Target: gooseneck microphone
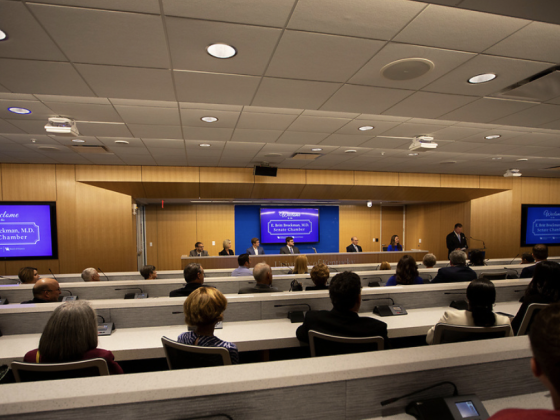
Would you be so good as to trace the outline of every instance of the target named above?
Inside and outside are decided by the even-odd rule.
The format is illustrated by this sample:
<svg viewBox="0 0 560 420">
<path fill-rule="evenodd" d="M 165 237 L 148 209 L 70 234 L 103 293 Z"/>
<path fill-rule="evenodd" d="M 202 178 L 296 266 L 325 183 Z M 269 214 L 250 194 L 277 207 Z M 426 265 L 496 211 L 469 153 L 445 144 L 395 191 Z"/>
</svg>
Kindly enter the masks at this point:
<svg viewBox="0 0 560 420">
<path fill-rule="evenodd" d="M 422 389 L 418 390 L 412 392 L 398 397 L 392 398 L 385 400 L 380 403 L 383 406 L 394 403 L 395 402 L 403 398 L 418 394 L 425 391 L 432 389 L 439 386 L 448 384 L 453 386 L 454 389 L 453 396 L 458 396 L 458 390 L 456 385 L 452 382 L 448 381 L 444 381 Z"/>
<path fill-rule="evenodd" d="M 474 238 L 470 236 L 469 235 L 469 239 L 470 239 L 482 242 L 483 243 L 483 247 L 484 249 L 486 248 L 484 240 Z"/>
<path fill-rule="evenodd" d="M 512 265 L 513 261 L 521 254 L 518 253 L 510 262 L 508 265 Z"/>
<path fill-rule="evenodd" d="M 56 277 L 50 268 L 48 268 L 48 270 L 54 279 L 58 281 Z"/>
<path fill-rule="evenodd" d="M 101 318 L 103 323 L 105 323 L 106 322 L 103 316 L 98 314 L 97 313 L 97 317 L 100 317 Z"/>
<path fill-rule="evenodd" d="M 109 280 L 109 279 L 107 275 L 99 268 L 96 269 L 100 272 L 101 272 L 106 279 L 108 282 Z"/>
<path fill-rule="evenodd" d="M 124 297 L 124 299 L 140 299 L 147 298 L 148 294 L 143 292 L 143 290 L 139 287 L 131 287 L 129 288 L 115 288 L 114 290 L 118 291 L 127 290 L 138 290 L 141 292 L 139 293 L 126 293 Z"/>
</svg>

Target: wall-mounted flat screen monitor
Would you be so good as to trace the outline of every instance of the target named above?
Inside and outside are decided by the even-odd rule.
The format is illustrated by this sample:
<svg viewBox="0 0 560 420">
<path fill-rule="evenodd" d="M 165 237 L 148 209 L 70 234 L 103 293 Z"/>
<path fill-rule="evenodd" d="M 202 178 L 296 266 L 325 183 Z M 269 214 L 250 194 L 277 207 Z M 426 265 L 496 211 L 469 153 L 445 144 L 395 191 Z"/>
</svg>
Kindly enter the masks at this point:
<svg viewBox="0 0 560 420">
<path fill-rule="evenodd" d="M 521 246 L 532 246 L 536 244 L 544 244 L 551 246 L 560 245 L 560 206 L 542 205 L 522 204 L 522 211 L 521 236 Z"/>
<path fill-rule="evenodd" d="M 57 229 L 56 218 L 56 203 L 52 202 L 0 202 L 0 259 L 5 260 L 48 259 L 58 259 Z"/>
<path fill-rule="evenodd" d="M 285 244 L 285 237 L 293 237 L 295 243 L 315 243 L 319 242 L 319 208 L 260 208 L 260 241 L 264 244 Z"/>
</svg>

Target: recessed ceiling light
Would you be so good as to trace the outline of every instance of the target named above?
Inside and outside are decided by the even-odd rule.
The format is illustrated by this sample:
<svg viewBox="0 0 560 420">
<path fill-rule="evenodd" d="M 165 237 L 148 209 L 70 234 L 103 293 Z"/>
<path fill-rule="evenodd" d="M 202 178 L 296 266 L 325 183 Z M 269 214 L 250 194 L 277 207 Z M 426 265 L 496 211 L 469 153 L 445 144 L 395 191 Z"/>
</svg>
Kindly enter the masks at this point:
<svg viewBox="0 0 560 420">
<path fill-rule="evenodd" d="M 345 150 L 344 154 L 345 153 L 356 153 L 357 151 L 353 149 L 348 149 L 350 150 Z"/>
<path fill-rule="evenodd" d="M 374 126 L 363 126 L 358 128 L 361 131 L 368 131 L 374 129 Z"/>
<path fill-rule="evenodd" d="M 421 141 L 430 141 L 434 140 L 434 138 L 433 136 L 421 135 L 416 137 L 418 138 L 417 139 Z"/>
<path fill-rule="evenodd" d="M 485 136 L 485 139 L 489 140 L 496 139 L 501 137 L 501 135 L 497 134 L 493 135 L 491 135 Z"/>
<path fill-rule="evenodd" d="M 125 140 L 116 140 L 115 143 L 120 144 L 129 144 L 129 142 Z"/>
<path fill-rule="evenodd" d="M 487 82 L 492 80 L 496 78 L 496 74 L 490 73 L 485 73 L 487 74 L 482 74 L 475 76 L 472 77 L 467 81 L 472 84 L 477 84 Z"/>
<path fill-rule="evenodd" d="M 207 47 L 207 52 L 212 56 L 216 58 L 225 59 L 235 56 L 237 52 L 235 48 L 229 45 L 221 43 L 217 43 Z"/>
<path fill-rule="evenodd" d="M 6 33 L 4 31 L 0 30 L 0 41 L 6 40 L 8 37 Z"/>
<path fill-rule="evenodd" d="M 410 153 L 407 155 L 412 156 L 418 156 L 418 153 Z"/>
<path fill-rule="evenodd" d="M 31 114 L 31 110 L 25 108 L 15 107 L 9 107 L 8 110 L 9 111 L 13 113 L 20 114 Z"/>
<path fill-rule="evenodd" d="M 517 159 L 516 161 L 521 162 L 527 161 L 530 159 L 524 158 L 519 158 L 521 159 Z"/>
<path fill-rule="evenodd" d="M 205 116 L 207 117 L 202 117 L 201 120 L 205 122 L 210 123 L 218 121 L 218 118 L 209 116 Z"/>
<path fill-rule="evenodd" d="M 493 157 L 492 160 L 502 160 L 502 157 Z"/>
<path fill-rule="evenodd" d="M 199 144 L 200 147 L 209 147 L 212 145 L 204 143 L 203 144 Z"/>
<path fill-rule="evenodd" d="M 86 140 L 78 139 L 73 139 L 72 142 L 79 143 L 84 143 L 85 141 Z"/>
<path fill-rule="evenodd" d="M 322 148 L 314 148 L 310 150 L 313 152 L 319 152 L 323 150 Z"/>
</svg>

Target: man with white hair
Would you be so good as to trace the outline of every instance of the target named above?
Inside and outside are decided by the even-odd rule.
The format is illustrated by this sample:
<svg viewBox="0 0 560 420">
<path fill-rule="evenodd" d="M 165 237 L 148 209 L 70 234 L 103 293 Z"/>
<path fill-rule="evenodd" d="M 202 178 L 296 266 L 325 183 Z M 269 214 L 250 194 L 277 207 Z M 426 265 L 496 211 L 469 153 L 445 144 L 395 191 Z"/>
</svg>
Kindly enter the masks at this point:
<svg viewBox="0 0 560 420">
<path fill-rule="evenodd" d="M 254 267 L 253 272 L 253 276 L 257 283 L 254 287 L 249 287 L 243 288 L 239 290 L 239 294 L 267 293 L 274 292 L 278 292 L 279 290 L 272 286 L 272 272 L 271 268 L 268 264 L 264 263 L 259 263 Z"/>
<path fill-rule="evenodd" d="M 440 268 L 435 278 L 430 283 L 443 283 L 462 282 L 471 281 L 477 278 L 477 273 L 470 268 L 466 266 L 466 253 L 460 250 L 453 250 L 449 257 L 451 266 Z"/>
<path fill-rule="evenodd" d="M 83 281 L 87 282 L 94 281 L 100 281 L 100 277 L 98 272 L 95 268 L 89 267 L 91 268 L 87 268 L 82 272 L 81 276 L 83 280 Z"/>
</svg>

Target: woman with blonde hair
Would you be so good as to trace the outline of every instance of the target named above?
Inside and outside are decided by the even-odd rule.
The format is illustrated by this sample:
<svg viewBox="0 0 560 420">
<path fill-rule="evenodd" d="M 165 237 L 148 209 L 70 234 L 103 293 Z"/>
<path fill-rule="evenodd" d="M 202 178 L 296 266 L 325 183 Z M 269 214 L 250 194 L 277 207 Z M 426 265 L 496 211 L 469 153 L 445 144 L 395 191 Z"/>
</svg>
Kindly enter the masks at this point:
<svg viewBox="0 0 560 420">
<path fill-rule="evenodd" d="M 316 264 L 312 269 L 310 275 L 311 279 L 315 286 L 309 286 L 304 290 L 328 290 L 327 282 L 330 276 L 330 272 L 329 267 L 324 264 Z"/>
<path fill-rule="evenodd" d="M 221 340 L 214 335 L 215 326 L 218 322 L 223 320 L 223 315 L 227 306 L 227 300 L 223 294 L 217 289 L 209 287 L 202 287 L 193 291 L 185 301 L 183 306 L 186 324 L 194 329 L 194 331 L 189 331 L 179 335 L 177 342 L 183 344 L 207 347 L 224 347 L 229 351 L 232 364 L 239 364 L 239 359 L 238 349 L 235 344 Z"/>
<path fill-rule="evenodd" d="M 230 255 L 234 255 L 234 251 L 231 249 L 232 245 L 231 240 L 229 239 L 227 239 L 223 241 L 223 250 L 219 252 L 219 255 L 224 256 Z"/>
<path fill-rule="evenodd" d="M 308 272 L 308 260 L 306 255 L 298 255 L 300 256 L 296 257 L 294 268 L 287 274 L 307 274 Z"/>
<path fill-rule="evenodd" d="M 56 308 L 46 324 L 40 339 L 39 348 L 28 352 L 23 359 L 28 363 L 61 363 L 99 358 L 105 359 L 111 374 L 123 374 L 121 367 L 115 362 L 112 352 L 97 348 L 98 342 L 98 334 L 96 314 L 86 301 L 75 301 L 66 303 Z"/>
</svg>

